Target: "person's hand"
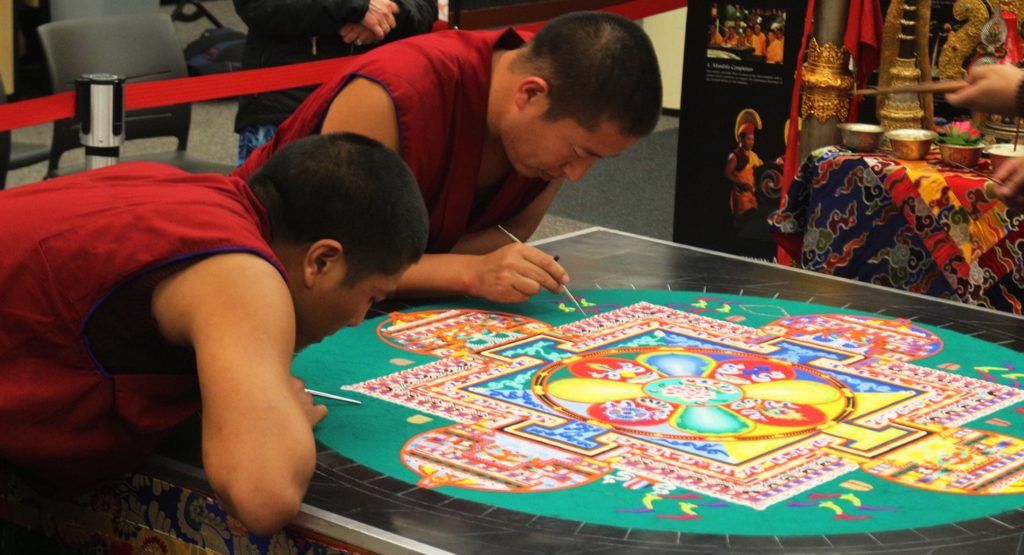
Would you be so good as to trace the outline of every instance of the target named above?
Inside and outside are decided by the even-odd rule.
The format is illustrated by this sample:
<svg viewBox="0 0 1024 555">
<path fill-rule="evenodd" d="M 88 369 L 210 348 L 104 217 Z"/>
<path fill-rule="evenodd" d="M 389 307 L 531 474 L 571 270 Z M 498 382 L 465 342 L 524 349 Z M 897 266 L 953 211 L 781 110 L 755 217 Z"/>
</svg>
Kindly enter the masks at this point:
<svg viewBox="0 0 1024 555">
<path fill-rule="evenodd" d="M 553 293 L 559 293 L 561 285 L 569 282 L 567 273 L 551 256 L 529 245 L 518 243 L 513 243 L 485 255 L 476 257 L 476 263 L 471 280 L 470 294 L 497 302 L 524 302 L 544 288 Z"/>
<path fill-rule="evenodd" d="M 377 42 L 376 34 L 372 31 L 359 23 L 345 23 L 339 31 L 339 35 L 346 44 L 353 44 L 360 46 Z"/>
<path fill-rule="evenodd" d="M 995 195 L 1010 208 L 1020 211 L 1024 210 L 1024 158 L 1007 159 L 993 174 L 994 189 Z"/>
<path fill-rule="evenodd" d="M 958 90 L 946 94 L 946 100 L 952 105 L 989 113 L 993 113 L 1011 117 L 1017 115 L 1016 96 L 1021 80 L 1024 76 L 1024 72 L 1013 65 L 1005 64 L 989 64 L 972 67 L 966 78 L 968 85 Z"/>
<path fill-rule="evenodd" d="M 360 24 L 365 28 L 374 34 L 375 40 L 370 42 L 377 42 L 383 40 L 386 35 L 396 26 L 395 16 L 399 11 L 399 6 L 395 3 L 389 0 L 369 0 L 369 5 L 366 13 Z"/>
<path fill-rule="evenodd" d="M 312 395 L 305 391 L 305 385 L 303 381 L 297 377 L 291 376 L 290 381 L 293 396 L 302 408 L 311 428 L 315 428 L 318 423 L 324 419 L 328 412 L 326 406 L 314 403 Z"/>
</svg>

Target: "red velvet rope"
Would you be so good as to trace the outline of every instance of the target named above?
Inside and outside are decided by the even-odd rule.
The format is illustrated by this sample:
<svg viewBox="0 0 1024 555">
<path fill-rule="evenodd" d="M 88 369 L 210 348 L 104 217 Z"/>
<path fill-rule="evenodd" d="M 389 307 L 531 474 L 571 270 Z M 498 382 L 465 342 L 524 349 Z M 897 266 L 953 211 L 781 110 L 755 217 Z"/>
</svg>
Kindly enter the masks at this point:
<svg viewBox="0 0 1024 555">
<path fill-rule="evenodd" d="M 125 88 L 125 108 L 129 110 L 218 99 L 275 90 L 320 84 L 336 73 L 349 58 L 344 57 L 320 61 L 253 70 L 249 70 L 205 76 L 127 84 Z M 69 91 L 45 97 L 27 100 L 0 106 L 0 132 L 72 117 L 74 113 L 74 91 Z M 688 0 L 636 0 L 599 10 L 619 14 L 635 20 L 686 6 Z M 543 22 L 517 27 L 518 30 L 534 31 L 543 26 Z"/>
</svg>

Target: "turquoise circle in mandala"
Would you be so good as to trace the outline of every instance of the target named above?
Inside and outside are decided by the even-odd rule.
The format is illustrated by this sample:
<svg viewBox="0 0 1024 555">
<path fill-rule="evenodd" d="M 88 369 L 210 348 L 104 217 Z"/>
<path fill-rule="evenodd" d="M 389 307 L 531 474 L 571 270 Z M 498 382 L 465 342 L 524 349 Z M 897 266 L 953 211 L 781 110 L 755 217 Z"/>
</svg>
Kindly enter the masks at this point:
<svg viewBox="0 0 1024 555">
<path fill-rule="evenodd" d="M 724 404 L 740 399 L 743 395 L 742 390 L 734 385 L 715 379 L 685 376 L 661 379 L 652 382 L 644 386 L 644 391 L 652 397 L 669 402 L 691 406 L 712 406 Z"/>
</svg>

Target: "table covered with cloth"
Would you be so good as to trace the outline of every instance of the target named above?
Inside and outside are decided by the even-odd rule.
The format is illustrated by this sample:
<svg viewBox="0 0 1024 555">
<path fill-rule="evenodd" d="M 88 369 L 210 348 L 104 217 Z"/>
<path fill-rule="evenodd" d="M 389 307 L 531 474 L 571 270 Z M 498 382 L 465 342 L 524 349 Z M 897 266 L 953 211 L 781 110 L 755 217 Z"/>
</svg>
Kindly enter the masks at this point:
<svg viewBox="0 0 1024 555">
<path fill-rule="evenodd" d="M 883 153 L 855 153 L 833 146 L 814 151 L 804 164 L 769 220 L 781 249 L 800 268 L 1021 314 L 1024 285 L 1022 216 L 995 198 L 986 159 L 974 170 L 959 170 L 943 164 L 935 151 L 921 161 L 899 160 Z"/>
</svg>

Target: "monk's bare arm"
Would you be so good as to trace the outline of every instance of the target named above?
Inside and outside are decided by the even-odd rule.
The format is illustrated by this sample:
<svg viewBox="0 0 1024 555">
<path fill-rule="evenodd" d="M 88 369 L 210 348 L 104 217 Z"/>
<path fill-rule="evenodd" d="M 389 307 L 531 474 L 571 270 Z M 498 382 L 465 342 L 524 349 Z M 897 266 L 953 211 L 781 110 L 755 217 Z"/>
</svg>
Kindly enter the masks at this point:
<svg viewBox="0 0 1024 555">
<path fill-rule="evenodd" d="M 165 279 L 153 293 L 153 313 L 164 337 L 175 343 L 192 345 L 196 353 L 203 409 L 202 444 L 204 467 L 211 485 L 223 506 L 256 534 L 270 534 L 281 528 L 296 515 L 315 466 L 315 444 L 311 428 L 327 413 L 325 407 L 314 405 L 300 382 L 289 375 L 295 340 L 294 308 L 286 285 L 276 269 L 266 261 L 251 254 L 213 255 Z"/>
<path fill-rule="evenodd" d="M 545 189 L 523 210 L 502 224 L 502 226 L 520 240 L 525 242 L 533 235 L 564 182 L 563 178 L 549 183 Z M 456 243 L 451 252 L 463 254 L 486 254 L 508 244 L 511 240 L 506 234 L 496 227 L 492 227 L 476 233 L 464 236 Z"/>
<path fill-rule="evenodd" d="M 500 302 L 523 302 L 544 289 L 557 293 L 562 283 L 568 283 L 568 275 L 553 257 L 531 246 L 516 243 L 496 226 L 460 239 L 450 254 L 426 255 L 404 275 L 399 285 L 399 294 L 410 296 L 436 294 L 457 294 L 481 297 Z M 561 182 L 554 182 L 522 212 L 502 225 L 517 238 L 525 240 L 533 233 L 558 190 Z"/>
<path fill-rule="evenodd" d="M 401 296 L 470 295 L 501 302 L 523 302 L 543 288 L 557 293 L 561 281 L 568 279 L 563 268 L 549 256 L 534 248 L 522 245 L 511 246 L 507 237 L 496 228 L 462 238 L 450 254 L 427 254 L 403 276 L 396 293 Z M 361 134 L 377 140 L 395 151 L 399 150 L 399 129 L 393 101 L 382 86 L 368 79 L 354 78 L 335 98 L 321 128 L 321 133 L 348 131 Z M 510 230 L 525 240 L 533 233 L 558 189 L 558 185 L 552 185 L 520 214 L 509 221 Z"/>
<path fill-rule="evenodd" d="M 398 153 L 399 147 L 399 131 L 396 111 L 391 97 L 381 85 L 368 79 L 356 77 L 343 88 L 335 98 L 330 107 L 321 128 L 321 134 L 341 132 L 350 132 L 360 134 L 378 141 Z"/>
</svg>

